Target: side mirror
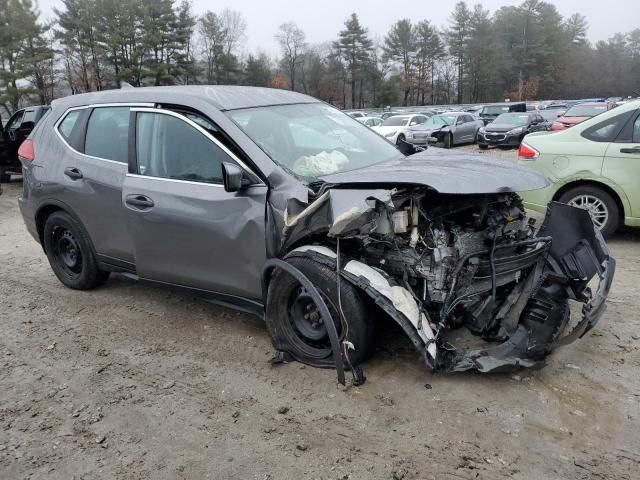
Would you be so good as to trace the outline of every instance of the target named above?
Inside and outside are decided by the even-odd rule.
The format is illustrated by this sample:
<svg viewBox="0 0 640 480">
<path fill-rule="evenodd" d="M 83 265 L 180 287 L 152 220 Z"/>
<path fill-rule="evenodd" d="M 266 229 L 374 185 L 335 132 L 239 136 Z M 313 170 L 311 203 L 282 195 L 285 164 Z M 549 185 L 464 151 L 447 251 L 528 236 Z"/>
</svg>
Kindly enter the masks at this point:
<svg viewBox="0 0 640 480">
<path fill-rule="evenodd" d="M 222 172 L 225 191 L 230 192 L 236 192 L 249 185 L 249 181 L 246 177 L 244 171 L 237 165 L 232 163 L 224 162 L 222 164 Z"/>
</svg>

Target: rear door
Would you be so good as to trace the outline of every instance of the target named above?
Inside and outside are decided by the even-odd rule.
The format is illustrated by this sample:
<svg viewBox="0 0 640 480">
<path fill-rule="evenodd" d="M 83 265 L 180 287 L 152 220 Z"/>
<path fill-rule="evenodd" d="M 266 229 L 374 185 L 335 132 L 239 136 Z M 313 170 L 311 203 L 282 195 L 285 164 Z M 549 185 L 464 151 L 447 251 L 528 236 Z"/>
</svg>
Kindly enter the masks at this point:
<svg viewBox="0 0 640 480">
<path fill-rule="evenodd" d="M 122 205 L 122 188 L 128 169 L 129 129 L 130 105 L 113 104 L 93 107 L 84 107 L 69 110 L 56 124 L 56 132 L 68 147 L 60 160 L 59 172 L 62 188 L 57 196 L 70 207 L 80 218 L 92 240 L 100 261 L 128 269 L 133 269 L 133 250 L 127 234 L 125 209 Z"/>
<path fill-rule="evenodd" d="M 130 171 L 125 180 L 122 199 L 127 215 L 128 231 L 133 244 L 137 274 L 142 278 L 234 296 L 247 297 L 259 300 L 261 296 L 261 270 L 266 258 L 265 235 L 264 227 L 267 187 L 257 179 L 255 184 L 236 192 L 225 192 L 222 177 L 222 162 L 231 162 L 248 171 L 247 167 L 231 152 L 203 127 L 208 120 L 202 119 L 198 122 L 172 111 L 146 108 L 135 110 L 135 152 L 130 163 Z"/>
<path fill-rule="evenodd" d="M 606 151 L 603 167 L 603 176 L 608 177 L 622 188 L 630 203 L 631 209 L 631 216 L 636 217 L 640 217 L 640 112 L 636 112 L 633 118 L 631 118 L 619 134 L 614 142 L 609 144 Z"/>
</svg>

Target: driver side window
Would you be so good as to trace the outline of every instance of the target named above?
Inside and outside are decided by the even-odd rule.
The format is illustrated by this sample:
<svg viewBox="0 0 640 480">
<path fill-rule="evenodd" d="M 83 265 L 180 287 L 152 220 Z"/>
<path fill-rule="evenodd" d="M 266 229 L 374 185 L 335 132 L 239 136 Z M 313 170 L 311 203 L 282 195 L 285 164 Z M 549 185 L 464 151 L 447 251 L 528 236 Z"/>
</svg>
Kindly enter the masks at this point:
<svg viewBox="0 0 640 480">
<path fill-rule="evenodd" d="M 136 143 L 137 173 L 144 176 L 204 183 L 223 184 L 222 171 L 222 162 L 234 162 L 219 146 L 194 127 L 183 120 L 167 114 L 144 112 L 138 112 L 136 127 Z"/>
</svg>

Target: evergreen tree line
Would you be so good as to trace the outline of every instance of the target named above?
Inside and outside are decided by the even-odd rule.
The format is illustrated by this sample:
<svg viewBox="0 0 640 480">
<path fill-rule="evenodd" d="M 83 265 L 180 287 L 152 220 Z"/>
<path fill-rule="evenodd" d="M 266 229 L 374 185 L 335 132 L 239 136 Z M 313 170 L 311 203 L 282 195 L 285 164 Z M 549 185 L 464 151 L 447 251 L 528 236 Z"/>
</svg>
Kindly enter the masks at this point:
<svg viewBox="0 0 640 480">
<path fill-rule="evenodd" d="M 274 35 L 281 49 L 278 59 L 263 53 L 246 53 L 247 24 L 241 13 L 228 9 L 196 16 L 188 0 L 63 0 L 61 8 L 54 10 L 54 22 L 43 23 L 33 0 L 0 0 L 0 106 L 7 115 L 26 103 L 46 104 L 60 96 L 120 87 L 125 82 L 133 86 L 204 84 L 233 84 L 265 86 L 301 91 L 343 108 L 488 102 L 505 99 L 570 98 L 640 94 L 640 28 L 593 44 L 587 39 L 588 23 L 579 12 L 565 19 L 551 3 L 539 0 L 526 0 L 519 6 L 502 7 L 492 14 L 480 4 L 470 6 L 464 0 L 456 3 L 446 26 L 435 26 L 428 20 L 404 19 L 394 23 L 384 37 L 375 39 L 352 13 L 334 41 L 309 45 L 303 30 L 292 21 L 279 26 Z"/>
</svg>

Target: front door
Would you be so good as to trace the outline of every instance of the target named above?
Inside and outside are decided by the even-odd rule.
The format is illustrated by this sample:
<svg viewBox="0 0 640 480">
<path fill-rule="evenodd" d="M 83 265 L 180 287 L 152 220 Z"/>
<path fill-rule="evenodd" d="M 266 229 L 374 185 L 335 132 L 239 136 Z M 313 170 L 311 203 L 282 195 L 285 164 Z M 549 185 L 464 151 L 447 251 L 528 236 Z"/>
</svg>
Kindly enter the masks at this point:
<svg viewBox="0 0 640 480">
<path fill-rule="evenodd" d="M 222 162 L 236 163 L 245 168 L 239 160 L 200 125 L 176 112 L 147 108 L 135 109 L 135 155 L 124 183 L 122 199 L 127 212 L 128 231 L 133 244 L 137 273 L 141 278 L 225 294 L 256 299 L 261 299 L 261 270 L 266 258 L 264 223 L 267 188 L 262 182 L 233 193 L 225 191 L 222 179 Z"/>
<path fill-rule="evenodd" d="M 630 203 L 631 211 L 629 216 L 640 218 L 640 112 L 635 117 L 630 120 L 617 137 L 616 141 L 609 144 L 605 155 L 602 174 L 617 183 L 624 191 Z"/>
</svg>

